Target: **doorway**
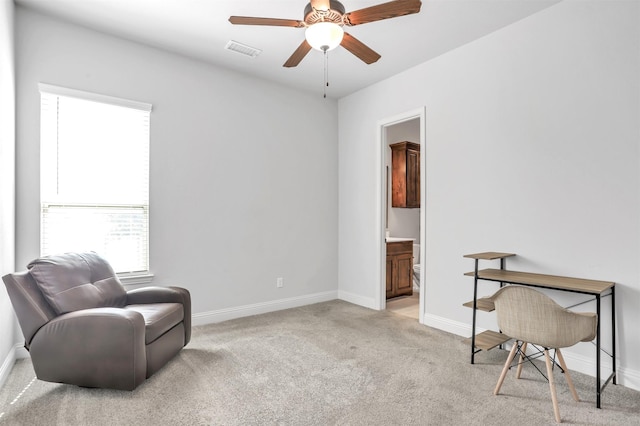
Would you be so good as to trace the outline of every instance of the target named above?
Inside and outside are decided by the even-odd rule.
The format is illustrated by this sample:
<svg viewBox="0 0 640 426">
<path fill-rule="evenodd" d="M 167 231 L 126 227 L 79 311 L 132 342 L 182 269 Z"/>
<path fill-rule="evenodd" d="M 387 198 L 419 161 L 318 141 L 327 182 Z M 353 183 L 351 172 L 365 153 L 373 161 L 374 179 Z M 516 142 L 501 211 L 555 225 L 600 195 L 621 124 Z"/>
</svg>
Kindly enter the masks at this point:
<svg viewBox="0 0 640 426">
<path fill-rule="evenodd" d="M 425 109 L 421 108 L 397 116 L 378 121 L 378 146 L 380 150 L 380 207 L 379 224 L 381 279 L 376 293 L 380 310 L 388 309 L 403 315 L 415 318 L 422 324 L 424 320 L 424 311 L 427 289 L 425 284 L 426 232 L 426 180 Z M 402 141 L 420 145 L 412 147 L 419 149 L 419 195 L 420 203 L 418 208 L 398 208 L 397 200 L 392 202 L 392 157 L 390 145 L 402 145 Z M 396 250 L 399 240 L 403 246 L 403 250 L 412 250 L 414 263 L 420 266 L 409 265 L 414 292 L 409 296 L 405 290 L 400 297 L 395 297 L 388 284 L 391 276 L 388 271 L 393 261 L 393 256 L 387 257 L 387 242 L 393 242 L 392 250 Z M 401 260 L 397 263 L 402 269 L 402 274 L 406 275 L 406 262 L 402 265 Z M 394 297 L 387 300 L 387 296 Z M 413 279 L 415 273 L 415 285 Z"/>
</svg>

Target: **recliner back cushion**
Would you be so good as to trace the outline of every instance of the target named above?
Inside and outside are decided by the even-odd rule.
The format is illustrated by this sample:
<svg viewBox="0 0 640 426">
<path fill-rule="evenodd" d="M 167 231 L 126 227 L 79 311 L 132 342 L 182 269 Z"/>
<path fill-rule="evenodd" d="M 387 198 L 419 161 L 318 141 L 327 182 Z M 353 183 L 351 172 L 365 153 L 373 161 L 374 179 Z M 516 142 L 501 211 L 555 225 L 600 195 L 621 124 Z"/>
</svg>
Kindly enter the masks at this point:
<svg viewBox="0 0 640 426">
<path fill-rule="evenodd" d="M 69 312 L 85 309 L 103 307 L 123 307 L 126 302 L 126 292 L 110 265 L 102 258 L 95 253 L 68 253 L 61 255 L 44 257 L 33 261 L 27 266 L 45 298 L 58 315 Z"/>
</svg>

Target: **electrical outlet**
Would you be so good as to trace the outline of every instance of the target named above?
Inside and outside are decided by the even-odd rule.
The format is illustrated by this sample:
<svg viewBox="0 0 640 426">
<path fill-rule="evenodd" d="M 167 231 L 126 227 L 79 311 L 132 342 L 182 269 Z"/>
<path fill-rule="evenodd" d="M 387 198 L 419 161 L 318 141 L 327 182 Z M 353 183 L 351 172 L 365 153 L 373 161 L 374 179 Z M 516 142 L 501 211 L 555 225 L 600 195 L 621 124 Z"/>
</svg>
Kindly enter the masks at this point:
<svg viewBox="0 0 640 426">
<path fill-rule="evenodd" d="M 277 288 L 282 288 L 284 286 L 284 282 L 283 277 L 278 277 L 277 280 Z"/>
</svg>

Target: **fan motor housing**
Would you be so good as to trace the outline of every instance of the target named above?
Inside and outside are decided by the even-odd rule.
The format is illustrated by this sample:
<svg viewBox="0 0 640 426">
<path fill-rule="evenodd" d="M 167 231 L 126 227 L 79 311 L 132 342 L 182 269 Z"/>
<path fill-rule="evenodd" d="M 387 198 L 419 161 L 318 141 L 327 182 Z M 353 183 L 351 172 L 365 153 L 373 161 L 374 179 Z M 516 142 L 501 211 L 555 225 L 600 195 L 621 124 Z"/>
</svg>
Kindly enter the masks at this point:
<svg viewBox="0 0 640 426">
<path fill-rule="evenodd" d="M 310 2 L 305 8 L 304 13 L 304 22 L 308 25 L 312 25 L 319 22 L 332 22 L 340 25 L 344 25 L 343 17 L 345 10 L 344 6 L 338 1 L 334 0 L 330 0 L 330 9 L 326 11 L 313 9 Z"/>
</svg>

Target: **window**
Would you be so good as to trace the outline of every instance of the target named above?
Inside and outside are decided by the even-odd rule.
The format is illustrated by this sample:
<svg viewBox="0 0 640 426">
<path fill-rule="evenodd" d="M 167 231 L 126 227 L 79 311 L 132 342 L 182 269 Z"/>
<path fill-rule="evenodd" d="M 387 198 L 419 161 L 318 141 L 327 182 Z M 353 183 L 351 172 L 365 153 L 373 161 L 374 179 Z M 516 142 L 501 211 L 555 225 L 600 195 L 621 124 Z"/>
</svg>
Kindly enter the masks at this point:
<svg viewBox="0 0 640 426">
<path fill-rule="evenodd" d="M 74 251 L 95 251 L 109 261 L 118 274 L 148 275 L 149 265 L 148 245 L 149 227 L 149 125 L 151 105 L 48 85 L 40 84 L 41 102 L 41 256 Z"/>
</svg>

